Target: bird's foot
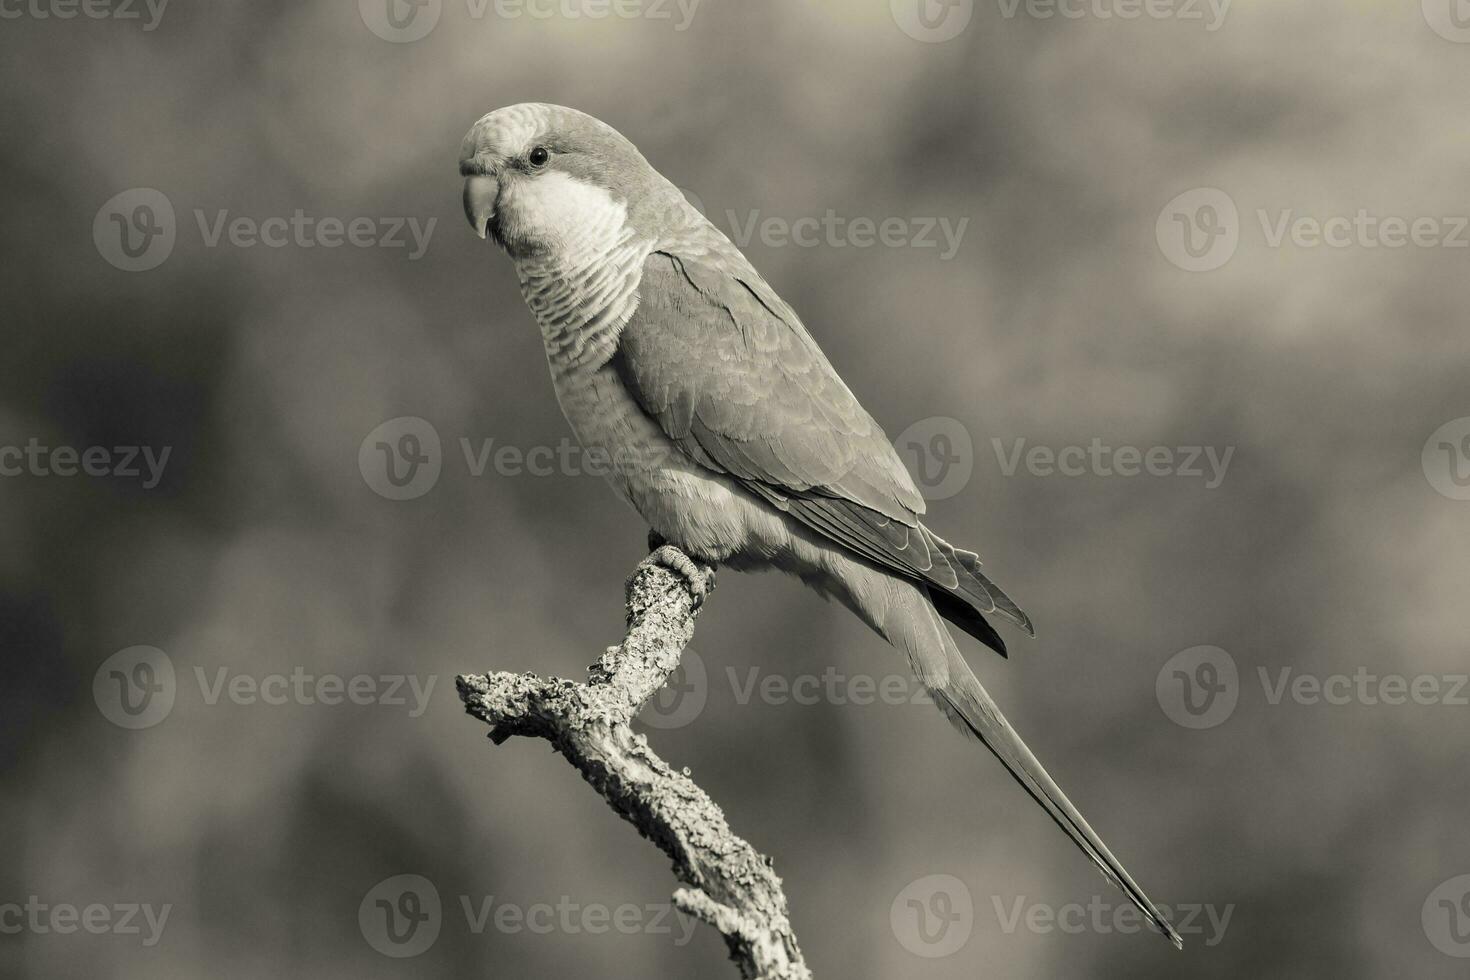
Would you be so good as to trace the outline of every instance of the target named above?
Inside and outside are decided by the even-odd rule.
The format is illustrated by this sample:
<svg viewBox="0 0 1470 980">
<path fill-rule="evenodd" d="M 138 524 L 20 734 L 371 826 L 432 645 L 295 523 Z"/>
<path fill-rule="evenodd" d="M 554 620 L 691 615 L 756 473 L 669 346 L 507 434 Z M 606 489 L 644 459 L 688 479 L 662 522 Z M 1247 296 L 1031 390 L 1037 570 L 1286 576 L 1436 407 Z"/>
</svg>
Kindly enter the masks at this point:
<svg viewBox="0 0 1470 980">
<path fill-rule="evenodd" d="M 716 573 L 714 568 L 701 565 L 675 546 L 666 543 L 656 532 L 650 531 L 649 538 L 651 553 L 641 561 L 628 580 L 629 589 L 639 572 L 645 567 L 660 566 L 667 568 L 681 576 L 685 581 L 693 597 L 693 607 L 697 610 L 716 586 Z"/>
</svg>

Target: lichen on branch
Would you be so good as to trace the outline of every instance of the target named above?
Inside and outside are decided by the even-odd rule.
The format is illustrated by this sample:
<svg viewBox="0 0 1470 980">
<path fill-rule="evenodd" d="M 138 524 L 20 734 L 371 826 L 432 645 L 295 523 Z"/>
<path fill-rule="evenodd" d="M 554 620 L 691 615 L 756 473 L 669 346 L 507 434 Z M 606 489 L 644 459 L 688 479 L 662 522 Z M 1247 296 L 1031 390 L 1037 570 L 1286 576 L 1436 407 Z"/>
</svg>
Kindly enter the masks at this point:
<svg viewBox="0 0 1470 980">
<path fill-rule="evenodd" d="M 498 745 L 513 736 L 545 738 L 625 820 L 672 858 L 674 873 L 683 885 L 674 894 L 675 906 L 720 931 L 743 977 L 770 980 L 809 980 L 810 976 L 789 921 L 785 895 L 768 859 L 731 832 L 721 809 L 688 776 L 671 768 L 650 748 L 645 737 L 632 731 L 629 723 L 672 674 L 693 635 L 698 603 L 683 578 L 661 565 L 643 563 L 627 585 L 627 632 L 619 646 L 608 648 L 590 669 L 587 683 L 504 672 L 459 676 L 457 686 L 468 713 L 490 725 L 489 737 Z"/>
</svg>

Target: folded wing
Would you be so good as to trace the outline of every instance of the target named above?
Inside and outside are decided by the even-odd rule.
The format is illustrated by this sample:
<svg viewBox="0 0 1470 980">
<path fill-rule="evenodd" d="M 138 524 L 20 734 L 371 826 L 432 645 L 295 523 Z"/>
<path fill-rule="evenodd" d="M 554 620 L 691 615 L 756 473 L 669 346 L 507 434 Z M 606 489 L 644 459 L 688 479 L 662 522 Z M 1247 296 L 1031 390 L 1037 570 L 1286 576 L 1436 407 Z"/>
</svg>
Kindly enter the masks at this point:
<svg viewBox="0 0 1470 980">
<path fill-rule="evenodd" d="M 794 313 L 734 249 L 716 246 L 699 254 L 654 253 L 646 260 L 638 308 L 621 337 L 617 369 L 634 397 L 686 454 L 707 467 L 735 478 L 752 493 L 863 559 L 931 586 L 937 609 L 947 618 L 1004 655 L 1005 644 L 980 614 L 997 614 L 1032 632 L 1030 619 L 980 571 L 978 556 L 949 545 L 921 524 L 925 503 L 883 430 L 859 404 Z"/>
</svg>

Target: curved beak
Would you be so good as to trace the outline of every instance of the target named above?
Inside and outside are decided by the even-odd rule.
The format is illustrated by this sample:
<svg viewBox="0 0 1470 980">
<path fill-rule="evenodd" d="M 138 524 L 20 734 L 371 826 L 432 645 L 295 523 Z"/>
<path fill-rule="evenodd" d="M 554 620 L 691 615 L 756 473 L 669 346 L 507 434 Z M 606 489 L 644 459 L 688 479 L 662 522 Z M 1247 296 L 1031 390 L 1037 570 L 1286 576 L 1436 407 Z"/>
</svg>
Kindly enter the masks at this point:
<svg viewBox="0 0 1470 980">
<path fill-rule="evenodd" d="M 481 174 L 467 177 L 464 184 L 463 203 L 465 214 L 472 228 L 480 239 L 486 238 L 488 225 L 495 213 L 495 205 L 499 191 L 499 184 L 495 177 Z"/>
</svg>

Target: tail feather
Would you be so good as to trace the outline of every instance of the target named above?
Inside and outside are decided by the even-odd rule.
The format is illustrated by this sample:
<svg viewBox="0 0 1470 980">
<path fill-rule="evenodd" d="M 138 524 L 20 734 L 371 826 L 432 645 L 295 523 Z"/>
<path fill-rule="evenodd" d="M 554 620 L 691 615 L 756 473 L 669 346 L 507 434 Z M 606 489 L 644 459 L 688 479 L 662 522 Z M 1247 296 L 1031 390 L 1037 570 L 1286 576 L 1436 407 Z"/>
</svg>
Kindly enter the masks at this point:
<svg viewBox="0 0 1470 980">
<path fill-rule="evenodd" d="M 919 525 L 931 549 L 943 556 L 956 571 L 958 584 L 946 594 L 944 586 L 934 582 L 930 587 L 931 592 L 958 600 L 953 605 L 956 612 L 966 613 L 966 605 L 974 612 L 960 620 L 950 614 L 949 609 L 940 608 L 945 617 L 970 632 L 969 619 L 978 618 L 975 613 L 994 613 L 1012 622 L 1031 636 L 1035 636 L 1034 626 L 1028 615 L 998 586 L 984 574 L 978 554 L 954 546 L 936 535 L 926 527 Z M 988 643 L 983 636 L 976 637 Z"/>
<path fill-rule="evenodd" d="M 998 757 L 1013 776 L 1114 885 L 1123 891 L 1147 917 L 1153 926 L 1181 950 L 1182 938 L 1105 845 L 1003 716 L 994 702 L 962 661 L 956 652 L 950 666 L 950 682 L 934 690 L 942 709 L 956 726 L 977 738 Z"/>
<path fill-rule="evenodd" d="M 1011 774 L 1114 885 L 1123 891 L 1157 930 L 1180 949 L 1183 941 L 1176 930 L 1121 865 L 1017 734 L 962 657 L 927 590 L 875 570 L 868 570 L 853 563 L 840 570 L 845 601 L 896 647 L 907 654 L 915 674 L 936 696 L 936 702 L 956 727 L 979 740 L 996 755 Z"/>
<path fill-rule="evenodd" d="M 930 588 L 930 596 L 935 608 L 941 616 L 979 641 L 1004 658 L 1008 658 L 1008 649 L 1004 640 L 990 622 L 963 599 L 947 591 Z"/>
</svg>

